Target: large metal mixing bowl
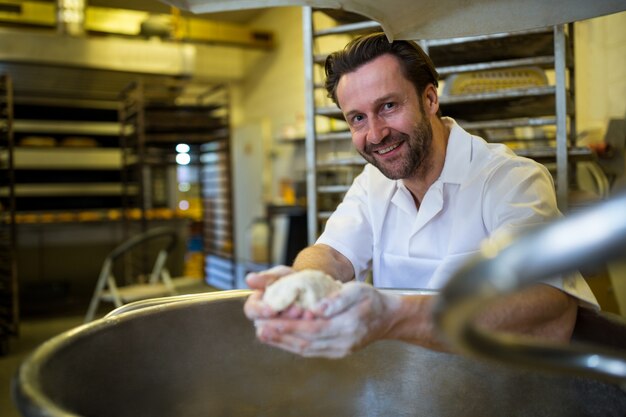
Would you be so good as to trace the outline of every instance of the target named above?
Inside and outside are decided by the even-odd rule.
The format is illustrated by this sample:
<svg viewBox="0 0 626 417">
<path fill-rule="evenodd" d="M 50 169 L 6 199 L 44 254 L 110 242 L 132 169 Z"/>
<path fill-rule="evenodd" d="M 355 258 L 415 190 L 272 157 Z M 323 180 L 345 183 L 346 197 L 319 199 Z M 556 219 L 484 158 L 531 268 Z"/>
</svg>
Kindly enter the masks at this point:
<svg viewBox="0 0 626 417">
<path fill-rule="evenodd" d="M 14 398 L 21 413 L 27 417 L 82 416 L 151 416 L 197 417 L 222 416 L 304 417 L 309 416 L 534 416 L 623 416 L 626 409 L 626 394 L 616 386 L 593 380 L 512 369 L 504 365 L 485 363 L 455 355 L 434 352 L 400 342 L 379 342 L 343 360 L 305 359 L 256 342 L 253 324 L 244 317 L 242 309 L 248 291 L 226 291 L 171 299 L 102 319 L 63 334 L 42 345 L 21 367 L 14 383 Z"/>
</svg>

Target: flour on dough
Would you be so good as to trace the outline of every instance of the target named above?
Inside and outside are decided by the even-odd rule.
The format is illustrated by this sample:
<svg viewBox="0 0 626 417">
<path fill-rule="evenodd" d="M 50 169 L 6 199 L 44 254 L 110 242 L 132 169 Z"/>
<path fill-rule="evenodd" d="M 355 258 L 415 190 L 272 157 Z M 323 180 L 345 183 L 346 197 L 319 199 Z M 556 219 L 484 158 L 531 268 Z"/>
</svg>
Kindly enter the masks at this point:
<svg viewBox="0 0 626 417">
<path fill-rule="evenodd" d="M 340 281 L 335 280 L 329 275 L 321 271 L 311 269 L 307 269 L 289 275 L 284 278 L 278 280 L 267 287 L 262 300 L 275 311 L 279 312 L 294 304 L 305 309 L 311 309 L 323 298 L 340 289 L 342 285 Z"/>
</svg>

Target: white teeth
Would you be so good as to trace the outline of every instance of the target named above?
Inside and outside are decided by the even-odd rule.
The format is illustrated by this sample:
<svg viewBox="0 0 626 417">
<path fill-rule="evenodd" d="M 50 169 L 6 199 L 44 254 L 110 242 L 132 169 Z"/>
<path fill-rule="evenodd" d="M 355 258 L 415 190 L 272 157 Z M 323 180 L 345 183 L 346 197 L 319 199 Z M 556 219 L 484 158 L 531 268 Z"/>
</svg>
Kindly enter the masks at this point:
<svg viewBox="0 0 626 417">
<path fill-rule="evenodd" d="M 385 154 L 393 150 L 399 146 L 400 144 L 398 143 L 393 145 L 392 145 L 386 148 L 376 151 L 379 154 Z"/>
</svg>

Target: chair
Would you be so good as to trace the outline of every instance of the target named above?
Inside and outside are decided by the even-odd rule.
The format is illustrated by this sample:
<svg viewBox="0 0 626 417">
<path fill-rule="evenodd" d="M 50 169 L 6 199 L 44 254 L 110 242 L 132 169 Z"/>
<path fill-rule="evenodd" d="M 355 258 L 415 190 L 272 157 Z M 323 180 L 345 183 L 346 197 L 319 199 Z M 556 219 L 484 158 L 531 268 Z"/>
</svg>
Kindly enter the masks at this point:
<svg viewBox="0 0 626 417">
<path fill-rule="evenodd" d="M 180 278 L 172 279 L 168 270 L 165 265 L 170 253 L 177 243 L 178 237 L 176 230 L 166 227 L 158 227 L 132 237 L 118 246 L 109 253 L 105 259 L 85 318 L 85 323 L 92 321 L 101 301 L 112 302 L 116 308 L 130 302 L 150 298 L 168 296 L 177 294 L 176 288 L 178 284 L 182 286 L 188 283 L 191 278 Z M 136 260 L 138 254 L 141 259 L 139 263 L 140 274 L 132 273 L 133 277 L 126 282 L 120 282 L 114 275 L 115 267 L 123 266 L 127 269 L 137 267 L 137 261 L 129 266 L 129 261 Z M 149 252 L 154 253 L 154 249 L 158 249 L 155 259 L 150 270 Z"/>
</svg>

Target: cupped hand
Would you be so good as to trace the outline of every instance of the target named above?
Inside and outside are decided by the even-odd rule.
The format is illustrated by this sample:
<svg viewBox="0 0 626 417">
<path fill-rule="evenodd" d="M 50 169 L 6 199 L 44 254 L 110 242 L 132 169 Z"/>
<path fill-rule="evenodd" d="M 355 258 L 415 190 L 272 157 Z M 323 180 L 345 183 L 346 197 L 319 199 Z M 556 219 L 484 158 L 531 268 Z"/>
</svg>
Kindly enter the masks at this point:
<svg viewBox="0 0 626 417">
<path fill-rule="evenodd" d="M 371 286 L 363 283 L 351 282 L 343 285 L 342 290 L 320 302 L 308 317 L 301 317 L 297 319 L 281 317 L 265 317 L 256 319 L 257 337 L 264 343 L 307 357 L 319 357 L 338 358 L 343 357 L 377 340 L 385 338 L 394 322 L 395 314 L 401 304 L 399 296 L 381 293 Z"/>
<path fill-rule="evenodd" d="M 247 284 L 251 289 L 258 290 L 263 290 L 272 283 L 277 280 L 285 276 L 295 272 L 292 268 L 284 265 L 277 265 L 267 270 L 259 272 L 251 272 L 247 274 L 245 279 Z"/>
<path fill-rule="evenodd" d="M 262 318 L 277 317 L 279 313 L 273 310 L 263 302 L 262 298 L 266 287 L 270 285 L 277 280 L 296 271 L 290 267 L 282 265 L 278 265 L 267 270 L 259 272 L 252 272 L 246 275 L 246 282 L 249 287 L 255 291 L 248 297 L 244 306 L 244 312 L 247 317 L 252 320 Z M 289 317 L 301 317 L 303 313 L 301 309 L 295 307 L 286 310 L 280 314 Z"/>
</svg>

